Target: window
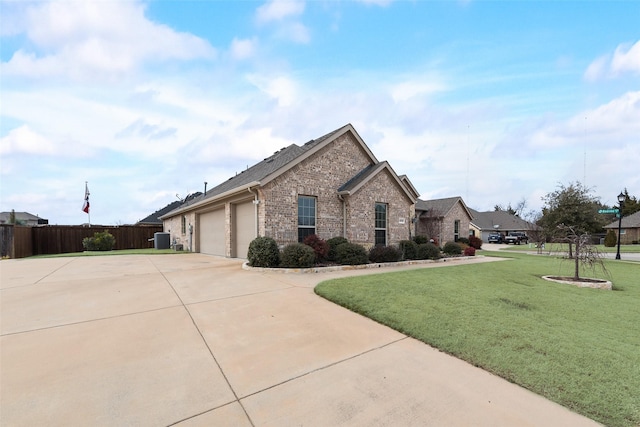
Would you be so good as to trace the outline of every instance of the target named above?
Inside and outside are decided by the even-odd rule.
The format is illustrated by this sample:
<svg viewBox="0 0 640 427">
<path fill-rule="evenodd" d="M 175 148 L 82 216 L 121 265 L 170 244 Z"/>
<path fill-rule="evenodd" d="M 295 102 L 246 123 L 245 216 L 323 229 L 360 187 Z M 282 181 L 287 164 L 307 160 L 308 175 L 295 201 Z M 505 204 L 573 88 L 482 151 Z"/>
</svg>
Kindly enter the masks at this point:
<svg viewBox="0 0 640 427">
<path fill-rule="evenodd" d="M 454 225 L 454 241 L 457 242 L 458 242 L 459 238 L 459 232 L 460 224 L 460 220 L 455 220 Z"/>
<path fill-rule="evenodd" d="M 383 203 L 375 203 L 375 246 L 382 245 L 386 246 L 387 242 L 387 205 Z"/>
<path fill-rule="evenodd" d="M 186 216 L 182 216 L 181 221 L 181 230 L 182 234 L 186 234 Z"/>
<path fill-rule="evenodd" d="M 316 233 L 316 198 L 308 196 L 298 196 L 298 242 L 302 242 L 305 237 Z"/>
</svg>

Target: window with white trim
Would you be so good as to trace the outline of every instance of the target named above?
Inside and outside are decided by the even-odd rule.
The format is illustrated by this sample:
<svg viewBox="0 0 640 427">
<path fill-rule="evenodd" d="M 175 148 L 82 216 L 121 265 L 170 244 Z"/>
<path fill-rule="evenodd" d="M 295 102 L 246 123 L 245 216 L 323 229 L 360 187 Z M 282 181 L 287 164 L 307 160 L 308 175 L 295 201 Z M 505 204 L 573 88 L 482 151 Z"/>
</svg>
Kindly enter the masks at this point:
<svg viewBox="0 0 640 427">
<path fill-rule="evenodd" d="M 375 246 L 381 245 L 386 246 L 387 242 L 387 204 L 383 203 L 375 203 Z"/>
<path fill-rule="evenodd" d="M 302 242 L 305 237 L 316 233 L 316 197 L 308 196 L 298 196 L 298 242 Z"/>
</svg>

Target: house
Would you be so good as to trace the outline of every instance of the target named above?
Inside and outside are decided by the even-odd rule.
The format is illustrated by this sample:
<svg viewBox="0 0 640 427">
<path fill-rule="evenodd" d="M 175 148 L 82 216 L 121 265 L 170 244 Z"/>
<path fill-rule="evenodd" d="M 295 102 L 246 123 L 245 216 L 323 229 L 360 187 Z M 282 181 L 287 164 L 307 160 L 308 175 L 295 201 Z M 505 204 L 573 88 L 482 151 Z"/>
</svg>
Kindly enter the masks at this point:
<svg viewBox="0 0 640 427">
<path fill-rule="evenodd" d="M 153 213 L 141 220 L 136 223 L 136 225 L 163 226 L 163 222 L 160 217 L 176 209 L 183 204 L 202 195 L 202 192 L 198 192 L 187 195 L 183 200 L 177 200 L 169 204 L 163 208 Z"/>
<path fill-rule="evenodd" d="M 324 239 L 340 236 L 369 248 L 379 244 L 388 245 L 410 238 L 415 202 L 419 195 L 406 176 L 398 176 L 387 161 L 379 162 L 352 125 L 349 124 L 301 146 L 291 144 L 210 190 L 205 194 L 160 217 L 172 241 L 181 243 L 193 238 L 193 251 L 229 257 L 246 257 L 249 244 L 257 235 L 274 238 L 280 246 L 302 241 L 308 235 L 315 234 Z"/>
<path fill-rule="evenodd" d="M 640 211 L 638 211 L 621 219 L 620 227 L 620 244 L 637 244 L 640 240 Z M 603 227 L 607 230 L 613 229 L 616 234 L 616 238 L 618 235 L 618 231 L 619 219 Z"/>
<path fill-rule="evenodd" d="M 48 224 L 48 220 L 32 214 L 27 212 L 14 212 L 15 216 L 15 224 L 20 225 L 31 226 L 44 225 Z M 0 224 L 9 224 L 11 220 L 11 212 L 0 212 Z"/>
<path fill-rule="evenodd" d="M 527 233 L 531 239 L 531 235 L 540 227 L 506 211 L 489 211 L 481 212 L 471 209 L 470 210 L 473 216 L 470 226 L 473 234 L 480 238 L 487 243 L 490 232 L 498 232 L 505 235 L 511 232 L 517 231 Z"/>
<path fill-rule="evenodd" d="M 461 238 L 468 238 L 470 234 L 470 223 L 473 216 L 460 196 L 447 198 L 430 200 L 417 200 L 415 207 L 416 214 L 415 221 L 415 234 L 425 236 L 430 239 L 434 239 L 440 246 L 449 241 L 457 241 Z"/>
</svg>

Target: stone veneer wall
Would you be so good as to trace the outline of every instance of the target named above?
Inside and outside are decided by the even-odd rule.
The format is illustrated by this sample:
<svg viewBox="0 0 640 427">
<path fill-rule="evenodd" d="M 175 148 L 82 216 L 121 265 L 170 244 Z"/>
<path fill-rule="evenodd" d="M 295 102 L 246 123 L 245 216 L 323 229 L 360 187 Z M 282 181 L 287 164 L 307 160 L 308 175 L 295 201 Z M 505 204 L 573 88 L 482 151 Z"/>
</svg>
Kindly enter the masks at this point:
<svg viewBox="0 0 640 427">
<path fill-rule="evenodd" d="M 346 237 L 349 241 L 360 244 L 368 248 L 372 247 L 375 242 L 375 203 L 387 203 L 387 245 L 397 245 L 400 240 L 410 240 L 411 219 L 414 215 L 414 206 L 387 170 L 383 171 L 348 198 L 347 209 L 348 224 Z"/>
<path fill-rule="evenodd" d="M 197 229 L 196 231 L 195 212 L 191 212 L 185 214 L 176 216 L 163 221 L 163 231 L 170 233 L 170 242 L 173 244 L 175 238 L 176 243 L 184 245 L 184 250 L 189 250 L 189 224 L 193 225 L 192 250 L 196 251 L 195 244 Z M 186 216 L 186 229 L 184 234 L 182 233 L 181 224 L 181 220 L 183 216 Z"/>
<path fill-rule="evenodd" d="M 261 202 L 259 211 L 260 235 L 272 237 L 281 245 L 297 242 L 297 199 L 299 195 L 313 196 L 317 197 L 316 212 L 316 234 L 325 240 L 337 236 L 342 236 L 344 227 L 343 214 L 343 202 L 338 198 L 337 189 L 352 178 L 372 162 L 351 134 L 347 133 L 262 188 L 260 196 Z M 352 196 L 345 198 L 347 214 L 347 240 L 372 247 L 375 238 L 374 225 L 375 202 L 388 203 L 388 244 L 396 244 L 399 240 L 408 239 L 410 234 L 410 221 L 413 214 L 413 205 L 387 171 L 379 174 Z M 400 224 L 400 218 L 404 218 L 404 224 Z"/>
<path fill-rule="evenodd" d="M 459 237 L 464 238 L 469 238 L 470 219 L 461 203 L 457 202 L 444 219 L 442 226 L 442 238 L 440 244 L 443 245 L 447 242 L 454 241 L 455 220 L 460 220 L 459 231 Z"/>
</svg>

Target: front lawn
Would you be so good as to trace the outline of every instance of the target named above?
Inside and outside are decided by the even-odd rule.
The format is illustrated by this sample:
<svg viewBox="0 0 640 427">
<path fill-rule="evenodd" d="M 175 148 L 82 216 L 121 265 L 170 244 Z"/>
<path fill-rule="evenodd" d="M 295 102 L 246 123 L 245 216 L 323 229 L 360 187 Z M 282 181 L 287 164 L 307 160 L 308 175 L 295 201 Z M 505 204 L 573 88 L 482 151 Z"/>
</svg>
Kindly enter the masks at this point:
<svg viewBox="0 0 640 427">
<path fill-rule="evenodd" d="M 521 254 L 500 254 L 513 258 L 507 261 L 415 270 L 331 280 L 316 286 L 319 295 L 520 385 L 586 416 L 610 426 L 640 426 L 640 264 L 606 261 L 614 287 L 613 291 L 580 288 L 545 281 L 539 276 L 572 274 L 572 262 L 552 257 L 540 257 Z M 603 277 L 602 273 L 584 275 L 591 277 Z"/>
<path fill-rule="evenodd" d="M 568 244 L 562 243 L 546 243 L 544 249 L 542 249 L 542 253 L 564 253 L 568 252 Z M 535 243 L 528 243 L 530 244 L 510 245 L 506 248 L 500 249 L 506 251 L 523 251 L 530 252 L 539 250 L 535 247 Z M 630 253 L 640 253 L 640 245 L 621 245 L 620 250 L 621 254 Z M 606 253 L 617 253 L 617 246 L 613 247 L 606 247 L 603 245 L 593 245 L 599 252 Z M 483 247 L 491 244 L 487 243 L 483 243 Z"/>
</svg>

